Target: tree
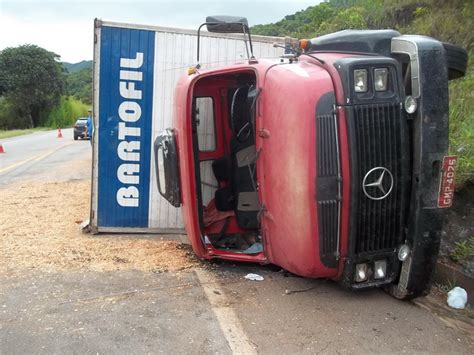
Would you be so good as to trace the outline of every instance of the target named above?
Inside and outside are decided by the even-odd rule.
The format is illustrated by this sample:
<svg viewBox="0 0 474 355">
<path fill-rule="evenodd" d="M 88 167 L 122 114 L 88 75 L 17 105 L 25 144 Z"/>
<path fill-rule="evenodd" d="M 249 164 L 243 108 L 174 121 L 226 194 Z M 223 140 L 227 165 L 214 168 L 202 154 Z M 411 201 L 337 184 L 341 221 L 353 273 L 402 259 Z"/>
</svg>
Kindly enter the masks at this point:
<svg viewBox="0 0 474 355">
<path fill-rule="evenodd" d="M 59 56 L 56 54 L 34 45 L 27 44 L 17 47 L 4 49 L 0 53 L 0 95 L 2 95 L 8 100 L 16 114 L 18 124 L 24 119 L 30 127 L 38 126 L 43 113 L 50 110 L 59 103 L 61 95 L 64 91 L 65 87 L 65 71 L 62 65 L 58 62 Z"/>
<path fill-rule="evenodd" d="M 92 68 L 85 68 L 75 72 L 69 73 L 67 77 L 67 94 L 72 96 L 86 104 L 92 104 Z"/>
<path fill-rule="evenodd" d="M 364 16 L 364 9 L 357 7 L 351 7 L 338 12 L 334 17 L 329 20 L 322 22 L 318 29 L 318 35 L 320 35 L 338 31 L 346 29 L 363 29 L 367 28 L 367 23 Z"/>
</svg>

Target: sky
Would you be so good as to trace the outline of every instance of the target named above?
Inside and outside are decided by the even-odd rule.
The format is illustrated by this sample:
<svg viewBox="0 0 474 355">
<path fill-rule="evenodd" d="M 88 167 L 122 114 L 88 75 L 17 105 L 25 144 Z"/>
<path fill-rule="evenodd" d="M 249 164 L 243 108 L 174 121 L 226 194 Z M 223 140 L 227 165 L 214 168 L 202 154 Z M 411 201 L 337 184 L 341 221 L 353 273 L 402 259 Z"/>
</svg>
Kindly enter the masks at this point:
<svg viewBox="0 0 474 355">
<path fill-rule="evenodd" d="M 60 55 L 62 61 L 73 63 L 92 59 L 93 53 L 93 22 L 94 18 L 110 21 L 191 29 L 196 29 L 201 23 L 205 22 L 205 17 L 211 15 L 230 15 L 248 17 L 249 25 L 264 24 L 280 21 L 284 16 L 317 4 L 321 0 L 242 0 L 238 1 L 232 0 L 211 1 L 207 0 L 136 0 L 98 0 L 94 1 L 86 0 L 0 0 L 0 50 L 25 44 L 34 44 Z"/>
</svg>

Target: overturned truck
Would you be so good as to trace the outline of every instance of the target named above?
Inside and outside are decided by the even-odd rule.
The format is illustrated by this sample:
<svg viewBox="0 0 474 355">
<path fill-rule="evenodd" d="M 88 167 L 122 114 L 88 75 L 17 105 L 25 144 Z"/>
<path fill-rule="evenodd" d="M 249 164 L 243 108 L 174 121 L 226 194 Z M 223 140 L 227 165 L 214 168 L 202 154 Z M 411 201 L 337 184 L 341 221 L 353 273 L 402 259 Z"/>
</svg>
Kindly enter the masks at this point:
<svg viewBox="0 0 474 355">
<path fill-rule="evenodd" d="M 452 205 L 456 157 L 448 156 L 448 81 L 465 75 L 468 54 L 461 48 L 424 36 L 404 35 L 392 30 L 343 31 L 309 40 L 275 45 L 284 47 L 285 53 L 280 58 L 264 59 L 254 57 L 251 37 L 246 19 L 233 17 L 209 17 L 199 29 L 197 39 L 197 62 L 176 84 L 173 103 L 173 127 L 160 131 L 153 145 L 154 171 L 159 192 L 172 206 L 181 207 L 185 228 L 195 253 L 202 258 L 276 264 L 291 272 L 305 277 L 333 279 L 352 289 L 383 287 L 394 296 L 402 299 L 413 298 L 429 292 L 442 234 L 444 209 Z M 205 69 L 200 67 L 200 29 L 205 26 L 210 33 L 243 33 L 248 55 L 247 59 L 237 64 Z M 135 56 L 127 62 L 129 71 L 138 70 L 139 58 Z M 131 92 L 136 88 L 129 85 L 125 88 Z M 133 106 L 123 112 L 134 113 Z M 133 146 L 123 154 L 135 152 Z M 136 172 L 132 171 L 124 174 L 133 177 Z"/>
</svg>

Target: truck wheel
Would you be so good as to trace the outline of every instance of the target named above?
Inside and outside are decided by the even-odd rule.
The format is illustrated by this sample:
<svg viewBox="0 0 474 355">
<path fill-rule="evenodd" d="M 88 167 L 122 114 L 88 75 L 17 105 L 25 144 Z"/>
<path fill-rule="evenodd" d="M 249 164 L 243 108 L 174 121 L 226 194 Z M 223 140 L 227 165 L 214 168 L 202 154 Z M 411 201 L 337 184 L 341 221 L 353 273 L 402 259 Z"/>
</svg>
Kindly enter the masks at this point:
<svg viewBox="0 0 474 355">
<path fill-rule="evenodd" d="M 74 135 L 74 140 L 78 140 L 78 136 L 76 135 Z"/>
<path fill-rule="evenodd" d="M 452 44 L 443 42 L 443 46 L 445 50 L 445 55 L 448 71 L 448 80 L 452 80 L 463 77 L 466 73 L 468 60 L 468 55 L 467 51 L 463 48 Z"/>
</svg>

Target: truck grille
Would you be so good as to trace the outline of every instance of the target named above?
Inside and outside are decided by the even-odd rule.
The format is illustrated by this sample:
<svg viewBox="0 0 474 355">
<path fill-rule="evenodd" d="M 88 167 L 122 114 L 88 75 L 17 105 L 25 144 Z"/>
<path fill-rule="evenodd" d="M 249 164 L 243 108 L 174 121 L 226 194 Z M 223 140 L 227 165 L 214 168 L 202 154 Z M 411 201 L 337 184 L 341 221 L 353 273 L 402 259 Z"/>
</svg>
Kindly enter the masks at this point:
<svg viewBox="0 0 474 355">
<path fill-rule="evenodd" d="M 408 158 L 408 148 L 403 136 L 405 120 L 400 106 L 397 102 L 372 105 L 358 105 L 351 107 L 352 113 L 348 115 L 350 136 L 353 141 L 351 153 L 353 188 L 353 199 L 352 210 L 353 228 L 351 237 L 355 254 L 371 253 L 395 248 L 402 241 L 403 209 L 406 181 L 405 163 Z M 381 183 L 381 188 L 377 186 L 366 186 L 377 182 Z M 386 195 L 390 186 L 390 181 L 393 181 L 391 192 Z M 367 187 L 365 193 L 362 185 Z M 370 199 L 367 195 L 374 198 L 379 200 Z M 373 169 L 372 173 L 368 174 Z"/>
<path fill-rule="evenodd" d="M 324 265 L 328 267 L 336 267 L 338 258 L 339 218 L 340 203 L 339 192 L 339 161 L 337 141 L 337 127 L 335 117 L 331 114 L 326 115 L 320 115 L 316 117 L 317 123 L 317 194 L 319 235 L 320 247 L 320 257 Z"/>
<path fill-rule="evenodd" d="M 333 115 L 322 115 L 317 117 L 317 142 L 318 154 L 317 167 L 318 177 L 327 177 L 332 176 L 334 177 L 338 175 L 338 164 L 336 132 L 336 127 Z"/>
</svg>

